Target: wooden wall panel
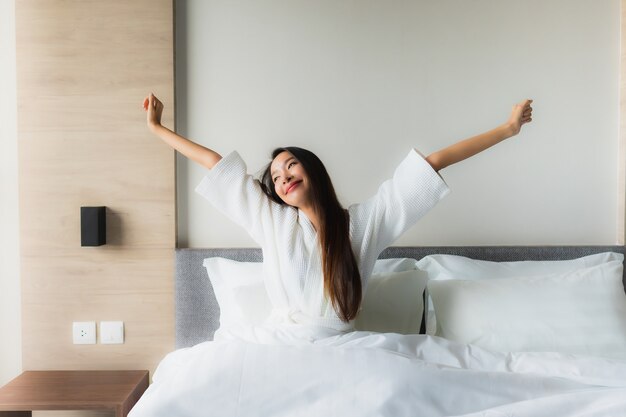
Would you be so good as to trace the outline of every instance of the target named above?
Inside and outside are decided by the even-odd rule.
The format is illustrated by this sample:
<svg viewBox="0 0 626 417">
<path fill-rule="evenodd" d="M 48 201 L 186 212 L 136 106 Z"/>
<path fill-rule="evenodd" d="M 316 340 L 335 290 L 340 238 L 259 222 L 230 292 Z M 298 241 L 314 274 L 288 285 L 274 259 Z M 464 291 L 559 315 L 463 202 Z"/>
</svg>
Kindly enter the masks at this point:
<svg viewBox="0 0 626 417">
<path fill-rule="evenodd" d="M 143 96 L 152 91 L 168 103 L 174 103 L 173 0 L 21 0 L 16 2 L 17 80 L 23 350 L 23 369 L 148 369 L 152 374 L 160 359 L 174 348 L 173 253 L 176 244 L 175 153 L 147 131 L 142 103 Z M 120 320 L 125 322 L 125 343 L 121 345 L 72 345 L 72 321 L 103 321 Z M 80 206 L 107 205 L 107 246 L 80 248 Z M 164 123 L 173 126 L 173 110 L 171 106 L 164 113 Z"/>
</svg>

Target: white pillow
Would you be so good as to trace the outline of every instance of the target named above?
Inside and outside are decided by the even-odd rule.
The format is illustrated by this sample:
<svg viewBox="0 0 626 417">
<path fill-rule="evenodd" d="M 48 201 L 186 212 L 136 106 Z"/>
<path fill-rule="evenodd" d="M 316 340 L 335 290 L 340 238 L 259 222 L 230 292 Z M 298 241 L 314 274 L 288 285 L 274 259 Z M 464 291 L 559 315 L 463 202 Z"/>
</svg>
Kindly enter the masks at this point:
<svg viewBox="0 0 626 417">
<path fill-rule="evenodd" d="M 220 327 L 243 323 L 251 325 L 259 325 L 268 317 L 272 309 L 271 303 L 267 294 L 263 280 L 263 273 L 262 262 L 240 262 L 218 257 L 204 259 L 203 265 L 206 269 L 214 291 L 220 310 Z"/>
<path fill-rule="evenodd" d="M 370 279 L 365 292 L 361 310 L 355 321 L 355 329 L 360 330 L 386 333 L 419 334 L 424 309 L 423 296 L 426 285 L 425 275 L 416 269 L 400 272 L 391 272 L 380 274 L 373 274 Z"/>
<path fill-rule="evenodd" d="M 624 257 L 621 253 L 606 252 L 578 258 L 573 260 L 497 262 L 477 260 L 465 257 L 452 255 L 429 255 L 416 262 L 417 268 L 425 272 L 429 281 L 454 279 L 469 280 L 498 279 L 522 276 L 527 277 L 542 276 L 555 273 L 564 273 L 616 260 L 623 261 Z M 435 334 L 436 328 L 436 312 L 433 308 L 431 297 L 428 297 L 428 309 L 426 317 L 427 334 Z"/>
<path fill-rule="evenodd" d="M 371 276 L 365 294 L 361 311 L 354 325 L 360 330 L 403 333 L 419 333 L 423 312 L 423 292 L 426 286 L 425 274 L 415 269 L 415 260 L 407 258 L 392 258 L 394 259 L 377 260 L 374 269 L 377 273 Z M 203 265 L 206 269 L 215 293 L 220 310 L 220 327 L 234 324 L 259 325 L 270 315 L 272 307 L 263 282 L 263 268 L 261 262 L 240 262 L 218 257 L 204 259 Z"/>
<path fill-rule="evenodd" d="M 376 259 L 374 267 L 372 271 L 372 275 L 376 275 L 391 272 L 400 272 L 412 270 L 417 270 L 416 260 L 412 258 L 389 258 L 387 259 Z"/>
<path fill-rule="evenodd" d="M 626 297 L 622 281 L 623 264 L 620 259 L 599 265 L 568 272 L 535 277 L 519 277 L 485 280 L 435 280 L 428 283 L 429 294 L 432 298 L 437 319 L 437 335 L 457 342 L 472 344 L 491 350 L 503 352 L 528 351 L 546 351 L 609 357 L 623 357 L 626 347 Z"/>
</svg>

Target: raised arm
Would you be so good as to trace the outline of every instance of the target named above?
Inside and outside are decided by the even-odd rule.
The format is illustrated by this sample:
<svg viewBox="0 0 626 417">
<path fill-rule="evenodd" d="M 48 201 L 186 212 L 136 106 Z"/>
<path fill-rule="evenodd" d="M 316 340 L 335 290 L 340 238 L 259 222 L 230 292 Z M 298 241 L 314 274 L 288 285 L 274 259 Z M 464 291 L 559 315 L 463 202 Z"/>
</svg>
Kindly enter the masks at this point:
<svg viewBox="0 0 626 417">
<path fill-rule="evenodd" d="M 437 171 L 468 158 L 510 137 L 517 135 L 520 131 L 522 125 L 532 120 L 532 100 L 524 100 L 514 106 L 509 120 L 505 123 L 491 130 L 473 137 L 463 140 L 430 155 L 426 159 L 433 168 Z"/>
<path fill-rule="evenodd" d="M 147 114 L 147 123 L 150 131 L 160 138 L 166 143 L 182 154 L 186 157 L 210 169 L 223 158 L 219 154 L 212 150 L 202 146 L 177 134 L 169 129 L 161 125 L 161 117 L 164 106 L 160 100 L 158 100 L 152 93 L 144 99 L 143 107 Z"/>
</svg>

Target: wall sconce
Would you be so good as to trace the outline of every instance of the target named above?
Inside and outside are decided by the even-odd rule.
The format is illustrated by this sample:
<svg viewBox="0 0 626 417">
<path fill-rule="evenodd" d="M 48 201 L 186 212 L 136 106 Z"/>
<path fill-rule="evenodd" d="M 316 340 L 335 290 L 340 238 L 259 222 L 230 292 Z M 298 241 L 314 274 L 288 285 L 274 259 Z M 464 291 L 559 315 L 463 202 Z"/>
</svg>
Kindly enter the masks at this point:
<svg viewBox="0 0 626 417">
<path fill-rule="evenodd" d="M 106 206 L 99 206 L 97 207 L 81 207 L 81 247 L 90 246 L 100 246 L 106 244 Z"/>
</svg>

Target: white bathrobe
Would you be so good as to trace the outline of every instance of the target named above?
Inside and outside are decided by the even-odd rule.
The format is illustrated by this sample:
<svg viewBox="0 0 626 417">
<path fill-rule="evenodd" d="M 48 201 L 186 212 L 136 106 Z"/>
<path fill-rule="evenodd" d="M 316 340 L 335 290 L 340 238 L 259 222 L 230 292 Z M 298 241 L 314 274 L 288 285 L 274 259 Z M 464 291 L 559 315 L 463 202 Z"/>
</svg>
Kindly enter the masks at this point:
<svg viewBox="0 0 626 417">
<path fill-rule="evenodd" d="M 316 232 L 308 218 L 297 208 L 275 203 L 262 191 L 259 181 L 247 173 L 246 165 L 237 152 L 231 152 L 213 167 L 195 190 L 229 218 L 246 229 L 263 250 L 265 283 L 273 309 L 269 322 L 302 324 L 345 332 L 353 329 L 353 322 L 347 323 L 340 320 L 328 299 L 324 294 L 322 264 Z M 362 203 L 349 206 L 350 234 L 352 248 L 361 274 L 364 293 L 375 262 L 379 254 L 433 207 L 450 191 L 442 178 L 417 151 L 411 150 L 395 171 L 392 179 L 385 181 L 373 197 Z"/>
</svg>

